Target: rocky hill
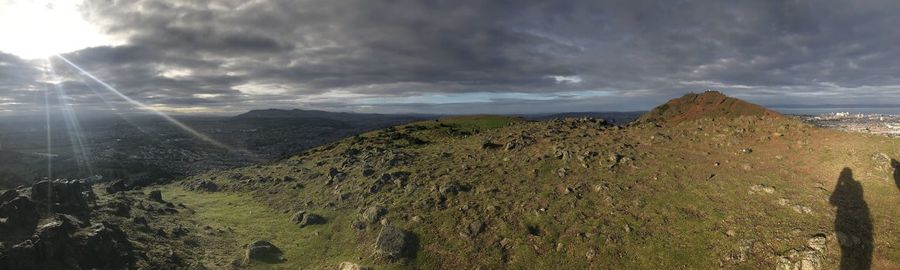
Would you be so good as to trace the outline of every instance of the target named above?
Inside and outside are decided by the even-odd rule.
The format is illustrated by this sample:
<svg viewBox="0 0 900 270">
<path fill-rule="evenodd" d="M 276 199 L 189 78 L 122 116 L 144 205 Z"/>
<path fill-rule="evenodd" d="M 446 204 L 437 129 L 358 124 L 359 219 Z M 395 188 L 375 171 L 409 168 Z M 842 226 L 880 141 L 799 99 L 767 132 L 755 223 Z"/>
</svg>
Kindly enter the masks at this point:
<svg viewBox="0 0 900 270">
<path fill-rule="evenodd" d="M 192 177 L 175 184 L 127 192 L 97 188 L 96 220 L 120 226 L 143 257 L 135 257 L 134 265 L 145 268 L 205 267 L 209 268 L 396 269 L 766 269 L 866 269 L 897 269 L 900 265 L 900 222 L 900 172 L 900 145 L 896 139 L 816 128 L 793 119 L 755 110 L 723 111 L 717 108 L 756 108 L 736 99 L 707 103 L 712 93 L 685 97 L 669 104 L 713 104 L 717 109 L 678 110 L 693 115 L 680 117 L 659 109 L 626 128 L 590 118 L 535 121 L 495 116 L 459 117 L 413 123 L 361 134 L 272 163 L 218 171 Z M 676 126 L 645 119 L 658 119 L 659 114 L 678 121 Z"/>
<path fill-rule="evenodd" d="M 727 118 L 731 118 L 743 116 L 759 116 L 771 118 L 783 118 L 781 114 L 758 105 L 741 100 L 729 97 L 717 91 L 707 91 L 700 94 L 691 93 L 679 98 L 671 100 L 666 103 L 655 108 L 638 119 L 638 121 L 643 122 L 675 123 L 703 118 L 723 117 Z"/>
</svg>

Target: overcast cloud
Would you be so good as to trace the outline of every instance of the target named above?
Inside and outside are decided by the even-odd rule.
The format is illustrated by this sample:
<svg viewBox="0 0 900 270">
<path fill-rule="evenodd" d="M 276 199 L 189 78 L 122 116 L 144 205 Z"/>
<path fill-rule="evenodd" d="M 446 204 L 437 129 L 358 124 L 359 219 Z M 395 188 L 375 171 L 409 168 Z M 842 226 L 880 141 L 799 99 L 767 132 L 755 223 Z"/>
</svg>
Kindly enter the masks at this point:
<svg viewBox="0 0 900 270">
<path fill-rule="evenodd" d="M 329 1 L 225 0 L 221 1 L 89 0 L 80 5 L 83 17 L 122 44 L 85 48 L 62 55 L 135 100 L 166 111 L 186 113 L 237 113 L 254 108 L 303 108 L 366 112 L 511 113 L 582 111 L 642 110 L 687 92 L 715 89 L 765 105 L 857 104 L 886 106 L 900 103 L 900 3 L 896 1 L 634 1 L 563 0 L 559 1 L 431 1 L 387 0 Z M 43 74 L 43 60 L 25 60 L 8 53 L 0 53 L 0 111 L 15 112 L 40 111 L 44 103 L 42 90 L 51 83 L 59 83 L 67 95 L 66 102 L 84 110 L 133 107 L 55 58 L 51 74 Z"/>
</svg>

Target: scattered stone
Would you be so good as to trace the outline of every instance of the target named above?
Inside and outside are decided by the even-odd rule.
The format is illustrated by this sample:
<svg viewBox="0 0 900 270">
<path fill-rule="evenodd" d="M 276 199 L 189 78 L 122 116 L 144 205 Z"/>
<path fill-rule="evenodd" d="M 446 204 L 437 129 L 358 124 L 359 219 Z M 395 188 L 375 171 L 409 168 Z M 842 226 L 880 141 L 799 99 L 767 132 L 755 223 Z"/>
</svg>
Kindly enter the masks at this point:
<svg viewBox="0 0 900 270">
<path fill-rule="evenodd" d="M 759 184 L 756 184 L 750 187 L 751 191 L 756 192 L 761 192 L 765 193 L 772 194 L 775 192 L 775 188 L 771 186 L 767 186 Z"/>
<path fill-rule="evenodd" d="M 796 212 L 802 214 L 810 214 L 812 213 L 812 209 L 810 207 L 799 205 L 795 205 L 791 208 Z"/>
<path fill-rule="evenodd" d="M 467 228 L 469 236 L 475 236 L 484 231 L 485 226 L 484 222 L 476 220 L 470 223 Z"/>
<path fill-rule="evenodd" d="M 244 262 L 248 264 L 254 261 L 260 261 L 264 262 L 275 263 L 283 261 L 282 255 L 283 255 L 282 251 L 274 245 L 267 241 L 261 240 L 250 244 L 247 248 L 245 257 Z"/>
<path fill-rule="evenodd" d="M 389 259 L 398 259 L 404 257 L 410 247 L 410 238 L 408 234 L 402 230 L 390 225 L 383 226 L 376 240 L 374 254 L 382 258 Z"/>
<path fill-rule="evenodd" d="M 309 225 L 323 224 L 326 222 L 325 218 L 319 215 L 310 213 L 308 213 L 303 216 L 303 218 L 299 224 L 301 228 Z"/>
<path fill-rule="evenodd" d="M 737 234 L 734 230 L 730 229 L 725 232 L 725 233 L 727 236 L 732 237 L 736 236 Z"/>
</svg>

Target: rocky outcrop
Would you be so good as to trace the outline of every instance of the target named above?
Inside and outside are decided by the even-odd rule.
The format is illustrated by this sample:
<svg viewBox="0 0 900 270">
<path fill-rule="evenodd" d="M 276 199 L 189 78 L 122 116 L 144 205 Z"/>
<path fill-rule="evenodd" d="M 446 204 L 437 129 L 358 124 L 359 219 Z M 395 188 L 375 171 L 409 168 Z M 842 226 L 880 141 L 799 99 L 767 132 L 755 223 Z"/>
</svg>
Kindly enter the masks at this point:
<svg viewBox="0 0 900 270">
<path fill-rule="evenodd" d="M 0 269 L 125 269 L 130 268 L 134 265 L 133 249 L 124 232 L 116 226 L 108 223 L 100 223 L 87 227 L 75 217 L 61 214 L 54 217 L 51 221 L 37 229 L 31 237 L 14 245 L 0 253 Z"/>
<path fill-rule="evenodd" d="M 0 233 L 0 241 L 5 241 L 21 239 L 29 236 L 34 230 L 37 225 L 40 218 L 36 205 L 27 197 L 20 196 L 5 202 L 0 205 Z"/>
<path fill-rule="evenodd" d="M 92 191 L 83 183 L 76 181 L 66 182 L 68 181 L 41 181 L 34 184 L 31 188 L 31 200 L 41 206 L 38 209 L 56 213 L 62 213 L 83 216 L 87 215 L 90 211 L 88 204 L 88 198 L 92 197 Z"/>
</svg>

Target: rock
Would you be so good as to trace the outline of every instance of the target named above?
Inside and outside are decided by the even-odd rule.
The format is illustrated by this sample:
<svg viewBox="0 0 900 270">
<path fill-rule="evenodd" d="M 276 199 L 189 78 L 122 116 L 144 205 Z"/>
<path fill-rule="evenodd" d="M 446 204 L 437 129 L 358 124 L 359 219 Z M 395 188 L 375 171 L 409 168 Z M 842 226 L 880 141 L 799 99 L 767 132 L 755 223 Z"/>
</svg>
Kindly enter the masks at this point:
<svg viewBox="0 0 900 270">
<path fill-rule="evenodd" d="M 105 191 L 109 194 L 113 194 L 129 190 L 127 183 L 123 180 L 117 180 L 105 188 Z"/>
<path fill-rule="evenodd" d="M 371 167 L 367 167 L 362 170 L 362 176 L 365 177 L 369 177 L 375 174 L 376 171 L 372 168 Z"/>
<path fill-rule="evenodd" d="M 343 180 L 346 176 L 346 174 L 332 167 L 329 171 L 329 180 L 334 181 L 339 181 Z"/>
<path fill-rule="evenodd" d="M 502 147 L 503 145 L 495 143 L 489 140 L 486 140 L 482 145 L 482 149 L 496 149 Z"/>
<path fill-rule="evenodd" d="M 19 196 L 18 192 L 15 190 L 7 190 L 0 193 L 0 204 L 2 204 L 14 199 Z"/>
<path fill-rule="evenodd" d="M 299 224 L 302 228 L 303 227 L 310 225 L 323 224 L 326 222 L 325 218 L 319 215 L 310 213 L 305 214 L 303 218 Z"/>
<path fill-rule="evenodd" d="M 384 207 L 379 205 L 374 205 L 369 207 L 364 211 L 360 217 L 361 221 L 367 224 L 373 224 L 377 222 L 386 214 L 388 210 Z"/>
<path fill-rule="evenodd" d="M 402 230 L 390 225 L 383 226 L 377 238 L 374 253 L 382 258 L 389 259 L 398 259 L 403 257 L 408 253 L 408 249 L 410 249 L 410 238 L 408 234 Z"/>
<path fill-rule="evenodd" d="M 157 190 L 154 190 L 149 193 L 148 198 L 149 200 L 159 202 L 163 202 L 161 191 Z"/>
<path fill-rule="evenodd" d="M 80 182 L 41 181 L 31 186 L 31 199 L 36 203 L 42 206 L 39 210 L 46 209 L 53 212 L 77 215 L 86 215 L 90 211 L 86 197 L 86 193 L 92 193 L 92 191 Z"/>
<path fill-rule="evenodd" d="M 812 209 L 810 207 L 799 205 L 795 205 L 791 208 L 796 212 L 802 214 L 810 214 L 812 213 Z"/>
<path fill-rule="evenodd" d="M 475 236 L 480 233 L 484 231 L 485 226 L 484 222 L 480 221 L 474 221 L 468 225 L 467 229 L 470 236 Z"/>
<path fill-rule="evenodd" d="M 339 266 L 339 270 L 369 270 L 372 268 L 361 266 L 357 264 L 349 262 L 342 262 Z"/>
<path fill-rule="evenodd" d="M 462 189 L 461 187 L 458 183 L 454 182 L 448 182 L 440 187 L 438 191 L 443 196 L 457 195 Z"/>
<path fill-rule="evenodd" d="M 259 261 L 273 263 L 279 262 L 283 261 L 282 256 L 283 254 L 281 250 L 268 241 L 261 240 L 253 243 L 248 246 L 245 255 L 244 262 L 248 264 L 254 261 Z"/>
<path fill-rule="evenodd" d="M 556 170 L 556 174 L 561 178 L 566 176 L 568 171 L 567 170 L 566 168 L 560 168 Z"/>
<path fill-rule="evenodd" d="M 516 142 L 509 142 L 505 145 L 504 149 L 508 151 L 510 150 L 514 150 L 518 145 L 517 146 Z"/>
<path fill-rule="evenodd" d="M 826 249 L 827 245 L 827 237 L 823 234 L 817 234 L 807 240 L 807 247 L 808 247 L 819 252 L 823 254 L 825 254 Z"/>
<path fill-rule="evenodd" d="M 0 206 L 0 236 L 0 240 L 22 239 L 29 236 L 34 230 L 40 218 L 37 207 L 29 198 L 21 196 L 4 203 Z"/>
<path fill-rule="evenodd" d="M 103 222 L 105 223 L 96 224 L 82 231 L 76 232 L 72 237 L 77 244 L 79 253 L 76 258 L 81 269 L 124 269 L 131 268 L 134 262 L 132 246 L 124 232 L 116 226 Z"/>
<path fill-rule="evenodd" d="M 294 224 L 300 224 L 302 221 L 307 211 L 301 210 L 292 215 L 290 222 Z"/>
<path fill-rule="evenodd" d="M 131 206 L 133 203 L 130 199 L 126 197 L 127 198 L 117 198 L 108 202 L 109 203 L 105 204 L 101 210 L 105 211 L 117 216 L 126 217 L 130 216 L 131 210 Z"/>
<path fill-rule="evenodd" d="M 219 186 L 213 182 L 206 180 L 202 180 L 204 181 L 197 182 L 189 186 L 188 187 L 189 190 L 195 191 L 212 192 L 216 192 L 219 190 Z"/>
<path fill-rule="evenodd" d="M 762 192 L 770 194 L 772 194 L 775 192 L 775 188 L 770 186 L 760 185 L 762 184 L 757 184 L 750 187 L 751 191 L 758 192 Z"/>
</svg>

